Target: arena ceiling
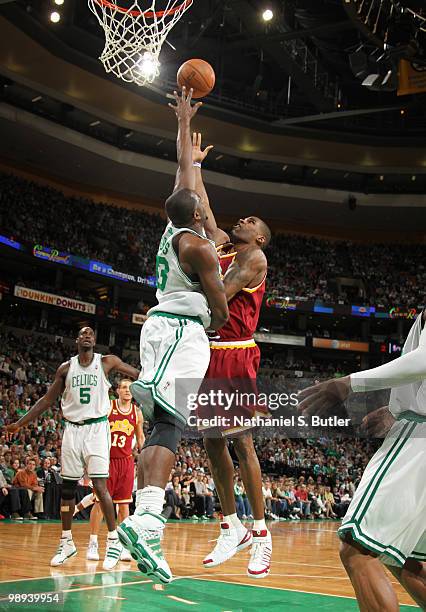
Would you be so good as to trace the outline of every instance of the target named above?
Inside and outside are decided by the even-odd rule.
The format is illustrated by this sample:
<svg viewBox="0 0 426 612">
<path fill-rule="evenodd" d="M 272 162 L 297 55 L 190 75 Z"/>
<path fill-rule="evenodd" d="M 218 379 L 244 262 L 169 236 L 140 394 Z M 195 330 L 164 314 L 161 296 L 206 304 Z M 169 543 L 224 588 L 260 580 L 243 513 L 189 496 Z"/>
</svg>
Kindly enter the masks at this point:
<svg viewBox="0 0 426 612">
<path fill-rule="evenodd" d="M 239 115 L 241 121 L 264 120 L 277 128 L 287 126 L 303 126 L 320 133 L 337 131 L 344 139 L 350 134 L 365 134 L 406 139 L 426 134 L 425 95 L 411 96 L 398 99 L 394 85 L 389 83 L 379 91 L 361 85 L 359 64 L 363 54 L 374 59 L 378 71 L 396 67 L 400 57 L 413 57 L 426 63 L 426 13 L 423 0 L 310 0 L 269 0 L 262 4 L 256 0 L 196 0 L 172 30 L 163 48 L 161 74 L 157 84 L 163 90 L 174 86 L 177 69 L 183 61 L 194 56 L 204 58 L 214 66 L 217 74 L 217 86 L 211 98 L 211 112 L 223 117 Z M 17 0 L 3 4 L 2 12 L 17 25 L 48 46 L 55 44 L 55 38 L 68 47 L 68 56 L 71 61 L 79 61 L 73 51 L 78 53 L 81 64 L 99 73 L 103 69 L 97 60 L 103 48 L 103 32 L 84 0 L 66 0 L 60 8 L 62 18 L 58 24 L 50 23 L 48 17 L 52 9 L 52 0 Z M 388 15 L 381 32 L 381 20 L 394 5 L 425 15 L 425 22 L 417 21 L 408 10 Z M 355 16 L 361 11 L 358 4 L 369 9 L 370 32 Z M 261 15 L 265 5 L 272 8 L 275 16 L 270 22 L 263 22 Z M 386 40 L 388 51 L 379 48 L 381 37 Z M 127 0 L 119 0 L 121 6 L 129 5 Z M 402 106 L 406 113 L 401 117 L 400 113 Z M 157 4 L 160 9 L 163 0 L 158 0 Z"/>
<path fill-rule="evenodd" d="M 406 200 L 395 198 L 387 227 L 396 221 L 397 207 L 411 206 L 410 219 L 403 219 L 405 229 L 417 227 L 415 206 L 424 206 L 422 195 L 426 193 L 426 94 L 398 97 L 395 91 L 375 91 L 363 87 L 351 67 L 351 55 L 357 52 L 374 53 L 375 44 L 344 7 L 344 0 L 271 0 L 275 16 L 270 24 L 262 22 L 256 0 L 197 0 L 169 37 L 174 48 L 163 46 L 161 77 L 150 89 L 128 85 L 106 74 L 98 58 L 103 46 L 102 31 L 83 0 L 66 0 L 61 8 L 62 20 L 56 25 L 48 21 L 54 0 L 0 0 L 0 103 L 3 107 L 2 129 L 14 134 L 6 125 L 11 107 L 48 120 L 80 134 L 81 146 L 93 138 L 122 152 L 148 156 L 162 161 L 174 159 L 175 122 L 166 105 L 165 93 L 174 87 L 177 66 L 190 57 L 200 56 L 214 64 L 219 80 L 213 95 L 207 98 L 196 127 L 204 132 L 207 140 L 216 146 L 206 166 L 214 176 L 225 175 L 221 185 L 231 187 L 237 180 L 248 182 L 264 183 L 253 192 L 272 198 L 270 208 L 276 218 L 297 200 L 296 218 L 302 220 L 304 212 L 311 220 L 337 223 L 334 205 L 326 211 L 317 202 L 347 204 L 350 194 L 364 194 L 363 203 L 373 208 L 372 194 L 413 194 Z M 34 148 L 19 161 L 18 151 L 25 151 L 25 138 L 21 125 L 14 154 L 6 144 L 1 154 L 20 162 L 30 158 L 41 168 L 42 158 Z M 80 166 L 80 179 L 73 170 L 73 180 L 85 183 L 103 174 L 90 167 L 85 168 L 77 160 L 86 156 L 76 151 L 73 168 Z M 312 206 L 299 208 L 299 199 L 292 186 L 315 189 L 315 197 L 303 196 Z M 407 47 L 413 32 L 399 28 L 407 40 L 393 41 L 395 49 Z M 46 135 L 37 135 L 42 151 L 51 145 L 58 155 L 59 143 L 49 145 Z M 423 2 L 408 0 L 402 3 L 416 11 L 422 11 Z M 420 37 L 416 51 L 419 61 L 423 61 L 424 39 Z M 126 194 L 126 181 L 118 181 L 110 188 Z M 276 196 L 286 193 L 285 206 L 277 206 Z M 64 175 L 53 159 L 50 168 L 58 176 Z M 222 200 L 233 206 L 233 198 L 222 194 Z M 373 227 L 380 227 L 379 205 Z M 337 221 L 344 226 L 347 211 Z M 373 6 L 376 0 L 366 0 Z"/>
</svg>

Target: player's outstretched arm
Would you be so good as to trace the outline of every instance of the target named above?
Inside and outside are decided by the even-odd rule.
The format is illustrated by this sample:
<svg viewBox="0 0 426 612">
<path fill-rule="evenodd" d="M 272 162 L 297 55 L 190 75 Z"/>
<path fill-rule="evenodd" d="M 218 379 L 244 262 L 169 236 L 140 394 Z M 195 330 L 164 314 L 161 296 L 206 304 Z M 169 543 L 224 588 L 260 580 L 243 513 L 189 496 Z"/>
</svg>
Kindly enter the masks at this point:
<svg viewBox="0 0 426 612">
<path fill-rule="evenodd" d="M 195 189 L 202 201 L 207 215 L 207 219 L 205 223 L 205 228 L 208 238 L 214 241 L 217 246 L 230 242 L 228 234 L 219 228 L 218 228 L 215 217 L 211 208 L 208 196 L 203 180 L 201 165 L 214 145 L 209 145 L 203 151 L 202 146 L 202 137 L 201 133 L 194 132 L 192 140 L 192 152 L 196 182 Z"/>
<path fill-rule="evenodd" d="M 132 366 L 122 361 L 118 356 L 112 355 L 107 355 L 102 357 L 102 362 L 105 374 L 107 374 L 113 370 L 117 371 L 126 376 L 134 380 L 137 380 L 140 372 Z"/>
<path fill-rule="evenodd" d="M 16 433 L 22 427 L 35 420 L 44 412 L 49 409 L 63 391 L 65 387 L 65 379 L 69 369 L 69 362 L 65 362 L 57 369 L 54 380 L 45 395 L 39 399 L 29 411 L 15 423 L 6 426 L 6 431 L 10 434 Z"/>
<path fill-rule="evenodd" d="M 223 279 L 227 300 L 230 301 L 238 292 L 252 284 L 255 279 L 260 283 L 266 272 L 267 266 L 266 258 L 261 250 L 242 252 L 238 253 L 229 267 Z"/>
<path fill-rule="evenodd" d="M 192 236 L 188 236 L 183 244 L 181 240 L 180 251 L 181 261 L 185 261 L 198 276 L 204 293 L 205 293 L 211 312 L 211 323 L 210 327 L 215 330 L 220 329 L 227 321 L 229 317 L 229 311 L 224 286 L 219 274 L 217 255 L 212 245 L 208 242 Z"/>
<path fill-rule="evenodd" d="M 422 332 L 418 348 L 390 362 L 375 368 L 355 373 L 343 378 L 330 380 L 305 389 L 299 393 L 299 410 L 307 414 L 325 414 L 340 402 L 344 401 L 351 392 L 365 392 L 391 388 L 422 381 L 426 378 L 426 327 Z"/>
<path fill-rule="evenodd" d="M 169 103 L 169 107 L 173 109 L 178 120 L 177 150 L 178 168 L 174 189 L 174 191 L 181 189 L 186 189 L 195 190 L 195 175 L 192 158 L 191 120 L 196 114 L 202 103 L 199 102 L 192 106 L 192 88 L 188 93 L 183 86 L 181 97 L 175 90 L 174 95 L 176 105 Z"/>
<path fill-rule="evenodd" d="M 351 392 L 350 375 L 342 378 L 332 379 L 324 382 L 318 383 L 299 392 L 298 396 L 299 404 L 298 409 L 305 415 L 313 415 L 326 416 L 332 410 L 345 401 Z"/>
</svg>

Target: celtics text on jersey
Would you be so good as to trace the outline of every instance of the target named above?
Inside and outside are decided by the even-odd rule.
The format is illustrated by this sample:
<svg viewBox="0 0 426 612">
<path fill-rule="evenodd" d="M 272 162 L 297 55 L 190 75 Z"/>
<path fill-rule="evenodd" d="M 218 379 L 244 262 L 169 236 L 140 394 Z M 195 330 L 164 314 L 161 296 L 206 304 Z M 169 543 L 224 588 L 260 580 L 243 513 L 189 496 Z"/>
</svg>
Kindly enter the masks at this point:
<svg viewBox="0 0 426 612">
<path fill-rule="evenodd" d="M 70 359 L 70 365 L 65 382 L 65 388 L 62 398 L 61 405 L 64 418 L 69 421 L 78 423 L 85 420 L 103 417 L 108 415 L 110 408 L 110 403 L 108 391 L 111 386 L 104 372 L 102 362 L 102 354 L 94 353 L 92 362 L 87 366 L 80 365 L 78 354 Z"/>
</svg>

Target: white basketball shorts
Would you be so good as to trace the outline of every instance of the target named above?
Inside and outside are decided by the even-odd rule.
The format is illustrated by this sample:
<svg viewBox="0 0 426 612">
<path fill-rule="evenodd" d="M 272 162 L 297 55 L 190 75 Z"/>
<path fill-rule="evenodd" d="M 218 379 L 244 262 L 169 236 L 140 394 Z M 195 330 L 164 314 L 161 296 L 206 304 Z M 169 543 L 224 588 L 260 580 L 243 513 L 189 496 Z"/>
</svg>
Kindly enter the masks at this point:
<svg viewBox="0 0 426 612">
<path fill-rule="evenodd" d="M 73 480 L 80 480 L 83 476 L 87 474 L 88 478 L 108 478 L 109 474 L 110 436 L 110 429 L 107 416 L 105 420 L 94 423 L 79 425 L 68 422 L 66 423 L 62 441 L 61 458 L 61 476 L 66 479 Z"/>
<path fill-rule="evenodd" d="M 190 414 L 189 401 L 190 396 L 197 393 L 207 370 L 210 358 L 210 347 L 203 325 L 194 318 L 169 314 L 152 314 L 145 323 L 142 329 L 140 341 L 141 372 L 138 381 L 131 386 L 132 394 L 141 406 L 145 416 L 149 420 L 154 408 L 154 403 L 158 404 L 167 412 L 176 417 L 181 423 L 186 424 Z"/>
<path fill-rule="evenodd" d="M 364 547 L 376 553 L 384 564 L 402 566 L 408 557 L 426 562 L 426 422 L 416 422 L 422 420 L 414 413 L 409 413 L 410 417 L 396 421 L 382 445 L 369 462 L 338 532 L 341 537 L 350 531 L 353 539 Z"/>
</svg>

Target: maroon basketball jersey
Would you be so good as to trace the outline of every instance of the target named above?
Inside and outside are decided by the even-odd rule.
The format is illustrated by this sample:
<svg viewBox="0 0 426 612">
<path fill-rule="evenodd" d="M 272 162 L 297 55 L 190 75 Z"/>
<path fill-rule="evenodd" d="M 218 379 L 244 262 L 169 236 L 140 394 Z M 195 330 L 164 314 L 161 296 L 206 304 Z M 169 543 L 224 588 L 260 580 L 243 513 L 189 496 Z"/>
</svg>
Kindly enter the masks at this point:
<svg viewBox="0 0 426 612">
<path fill-rule="evenodd" d="M 132 402 L 130 413 L 124 413 L 120 408 L 118 399 L 111 400 L 111 409 L 108 417 L 110 426 L 111 438 L 110 459 L 128 457 L 132 455 L 132 444 L 137 422 L 137 416 L 136 407 Z"/>
<path fill-rule="evenodd" d="M 244 288 L 235 295 L 228 303 L 229 309 L 229 320 L 218 332 L 221 341 L 236 340 L 245 340 L 252 339 L 257 326 L 266 285 L 266 273 L 264 278 L 258 286 L 253 288 Z M 222 276 L 224 276 L 229 267 L 234 260 L 236 253 L 231 245 L 224 247 L 218 247 L 218 254 L 221 268 Z"/>
</svg>

